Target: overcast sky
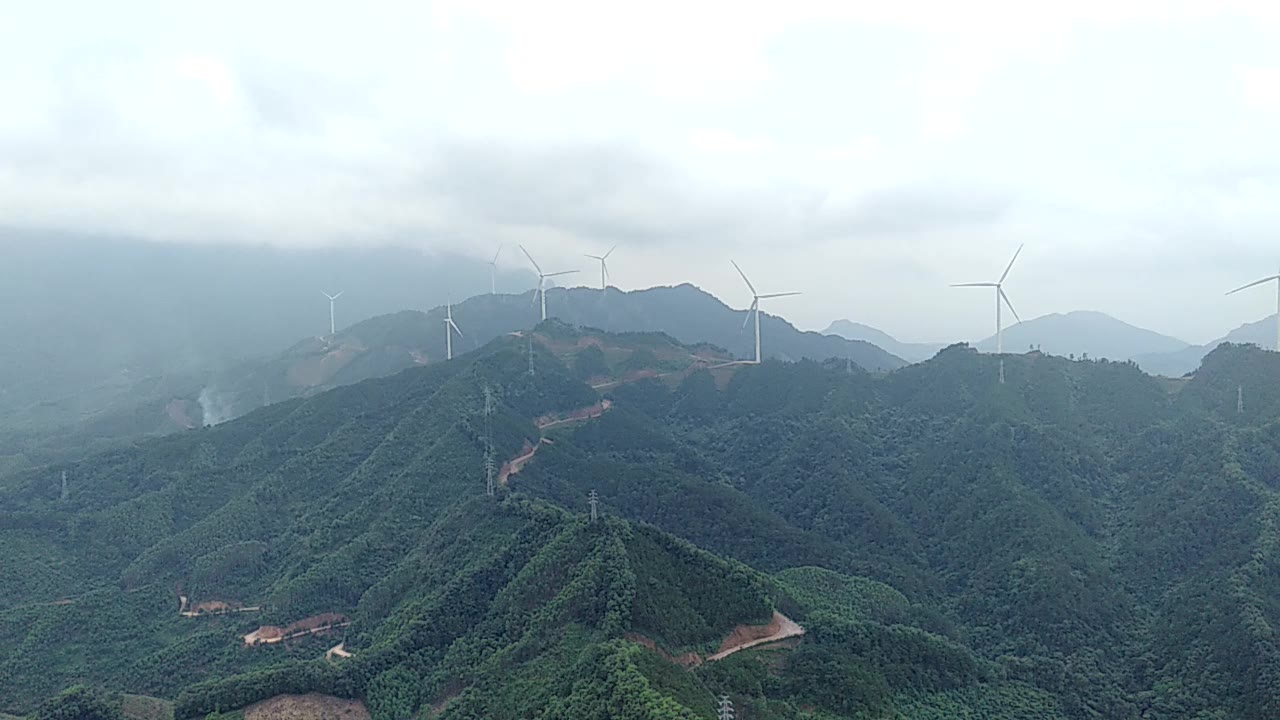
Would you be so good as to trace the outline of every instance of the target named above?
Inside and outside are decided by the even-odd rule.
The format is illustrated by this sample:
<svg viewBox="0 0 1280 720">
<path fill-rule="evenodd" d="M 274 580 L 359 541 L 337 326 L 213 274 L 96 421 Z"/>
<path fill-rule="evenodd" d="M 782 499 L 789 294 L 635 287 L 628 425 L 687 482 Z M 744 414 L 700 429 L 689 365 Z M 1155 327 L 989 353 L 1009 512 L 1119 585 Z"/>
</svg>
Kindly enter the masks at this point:
<svg viewBox="0 0 1280 720">
<path fill-rule="evenodd" d="M 993 311 L 988 294 L 946 284 L 995 279 L 1020 242 L 1028 244 L 1006 286 L 1021 316 L 1093 308 L 1198 343 L 1274 311 L 1274 294 L 1262 289 L 1226 298 L 1224 291 L 1272 272 L 1280 265 L 1280 4 L 1261 2 L 695 2 L 393 2 L 333 3 L 224 0 L 200 4 L 130 1 L 12 3 L 0 25 L 0 224 L 129 234 L 158 239 L 296 244 L 397 242 L 490 255 L 499 243 L 523 242 L 550 269 L 588 267 L 581 254 L 619 245 L 610 265 L 615 283 L 625 289 L 690 281 L 741 307 L 750 299 L 728 261 L 736 257 L 761 291 L 805 291 L 764 306 L 810 329 L 847 316 L 909 340 L 976 338 L 990 334 Z"/>
</svg>

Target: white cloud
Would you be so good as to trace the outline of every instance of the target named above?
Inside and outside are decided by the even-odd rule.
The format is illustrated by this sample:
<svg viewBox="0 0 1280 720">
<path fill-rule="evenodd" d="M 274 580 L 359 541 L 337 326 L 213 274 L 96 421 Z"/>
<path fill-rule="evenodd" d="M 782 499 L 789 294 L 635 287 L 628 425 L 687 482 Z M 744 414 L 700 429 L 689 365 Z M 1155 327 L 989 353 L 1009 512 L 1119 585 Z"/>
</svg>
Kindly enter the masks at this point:
<svg viewBox="0 0 1280 720">
<path fill-rule="evenodd" d="M 694 280 L 719 290 L 725 248 L 734 247 L 785 285 L 816 284 L 787 311 L 817 327 L 838 311 L 841 293 L 903 335 L 951 337 L 984 329 L 988 319 L 956 305 L 943 287 L 958 271 L 983 268 L 1023 240 L 1030 243 L 1022 281 L 1043 294 L 1019 297 L 1020 309 L 1072 307 L 1074 288 L 1054 277 L 1062 266 L 1133 268 L 1154 255 L 1164 265 L 1150 308 L 1123 315 L 1196 340 L 1248 318 L 1246 309 L 1200 304 L 1183 289 L 1187 278 L 1251 273 L 1280 230 L 1280 142 L 1273 125 L 1280 103 L 1280 8 L 1269 2 L 1087 1 L 1074 3 L 792 0 L 629 3 L 491 0 L 369 3 L 357 12 L 341 6 L 232 0 L 199 9 L 153 0 L 114 3 L 26 3 L 9 10 L 0 32 L 0 222 L 178 238 L 314 243 L 401 239 L 438 244 L 528 240 L 567 260 L 584 248 L 619 239 L 636 246 L 617 270 L 619 282 L 641 285 Z M 1089 303 L 1104 309 L 1138 303 L 1118 269 L 1090 275 Z M 814 277 L 794 249 L 820 249 L 841 261 Z M 914 282 L 910 309 L 879 300 L 908 279 Z"/>
</svg>

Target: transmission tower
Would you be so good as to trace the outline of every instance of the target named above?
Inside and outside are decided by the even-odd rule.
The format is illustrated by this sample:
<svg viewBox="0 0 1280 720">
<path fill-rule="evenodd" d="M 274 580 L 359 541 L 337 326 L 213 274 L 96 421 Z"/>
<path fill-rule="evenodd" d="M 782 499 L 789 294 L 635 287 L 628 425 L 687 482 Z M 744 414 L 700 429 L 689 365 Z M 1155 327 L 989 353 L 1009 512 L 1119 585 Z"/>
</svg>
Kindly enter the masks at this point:
<svg viewBox="0 0 1280 720">
<path fill-rule="evenodd" d="M 530 376 L 534 376 L 535 372 L 534 363 L 534 355 L 532 334 L 529 335 L 528 342 L 528 371 Z"/>
<path fill-rule="evenodd" d="M 598 506 L 599 502 L 598 497 L 598 493 L 594 490 L 592 490 L 589 495 L 590 512 L 591 522 L 594 523 L 598 520 Z"/>
<path fill-rule="evenodd" d="M 491 422 L 491 416 L 493 411 L 494 399 L 492 391 L 487 382 L 483 390 L 485 403 L 484 408 L 486 440 L 486 447 L 484 459 L 484 464 L 486 475 L 486 495 L 491 497 L 495 495 L 495 464 L 493 452 L 493 446 Z"/>
<path fill-rule="evenodd" d="M 732 703 L 727 694 L 722 694 L 719 699 L 717 714 L 718 720 L 734 720 L 735 716 L 735 711 Z"/>
<path fill-rule="evenodd" d="M 1239 385 L 1237 395 L 1237 413 L 1244 413 L 1244 407 L 1243 398 L 1242 385 Z"/>
<path fill-rule="evenodd" d="M 60 499 L 65 502 L 69 497 L 68 474 L 66 470 L 63 470 L 61 474 L 61 488 Z"/>
</svg>

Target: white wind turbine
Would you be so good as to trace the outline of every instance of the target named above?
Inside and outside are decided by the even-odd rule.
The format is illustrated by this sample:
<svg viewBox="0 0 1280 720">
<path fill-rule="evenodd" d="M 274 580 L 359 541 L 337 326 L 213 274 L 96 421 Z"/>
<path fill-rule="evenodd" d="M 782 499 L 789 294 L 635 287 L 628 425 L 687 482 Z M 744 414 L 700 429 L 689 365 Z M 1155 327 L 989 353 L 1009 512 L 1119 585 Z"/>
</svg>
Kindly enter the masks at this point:
<svg viewBox="0 0 1280 720">
<path fill-rule="evenodd" d="M 1277 350 L 1280 351 L 1280 274 L 1276 274 L 1245 285 L 1226 293 L 1226 295 L 1230 295 L 1245 289 L 1272 281 L 1277 281 Z"/>
<path fill-rule="evenodd" d="M 491 267 L 491 294 L 496 294 L 496 273 L 497 261 L 503 245 L 500 244 L 497 249 L 493 258 L 489 263 Z"/>
<path fill-rule="evenodd" d="M 552 277 L 574 273 L 578 272 L 578 270 L 569 270 L 550 273 L 544 273 L 536 262 L 523 246 L 518 246 L 534 266 L 539 278 L 534 302 L 537 302 L 540 295 L 541 303 L 541 318 L 544 322 L 547 318 L 545 290 L 545 279 Z"/>
<path fill-rule="evenodd" d="M 761 357 L 760 321 L 759 310 L 759 300 L 797 295 L 802 294 L 798 292 L 775 293 L 760 295 L 755 289 L 745 274 L 735 262 L 731 260 L 731 262 L 742 278 L 752 293 L 753 300 L 743 324 L 744 329 L 754 313 L 755 322 L 754 329 L 755 355 L 754 364 L 761 364 Z"/>
<path fill-rule="evenodd" d="M 455 331 L 462 338 L 463 334 L 454 321 L 452 317 L 451 306 L 451 302 L 447 304 L 447 313 L 444 321 L 446 332 L 446 344 L 447 360 L 452 360 L 452 335 Z"/>
<path fill-rule="evenodd" d="M 335 308 L 335 301 L 345 293 L 341 291 L 335 295 L 330 295 L 327 293 L 322 293 L 328 298 L 330 306 L 331 336 L 336 335 Z"/>
<path fill-rule="evenodd" d="M 1002 305 L 1006 305 L 1020 324 L 1021 320 L 1012 304 L 1003 290 L 1002 286 L 1019 254 L 1023 248 L 1021 244 L 997 282 L 952 284 L 952 287 L 991 287 L 995 289 L 997 355 L 1002 356 Z M 1003 356 L 1000 360 L 999 381 L 1004 383 L 1004 375 Z"/>
<path fill-rule="evenodd" d="M 607 287 L 608 274 L 606 260 L 616 248 L 616 245 L 602 256 L 587 254 L 585 256 L 596 260 L 600 262 L 601 270 L 601 290 L 606 289 Z"/>
</svg>

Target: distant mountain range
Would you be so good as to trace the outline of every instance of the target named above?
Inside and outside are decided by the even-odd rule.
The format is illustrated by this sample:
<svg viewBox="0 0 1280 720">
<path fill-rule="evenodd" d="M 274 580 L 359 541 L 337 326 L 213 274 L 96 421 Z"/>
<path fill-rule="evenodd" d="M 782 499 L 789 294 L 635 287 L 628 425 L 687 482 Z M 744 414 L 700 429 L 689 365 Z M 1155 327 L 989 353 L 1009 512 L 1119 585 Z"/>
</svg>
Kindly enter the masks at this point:
<svg viewBox="0 0 1280 720">
<path fill-rule="evenodd" d="M 871 326 L 844 319 L 833 321 L 822 333 L 836 335 L 852 340 L 859 340 L 872 343 L 909 362 L 920 362 L 930 358 L 946 345 L 939 343 L 912 343 L 902 342 L 885 332 Z"/>
<path fill-rule="evenodd" d="M 1053 313 L 1005 327 L 1003 334 L 1003 348 L 1005 352 L 1018 353 L 1033 349 L 1052 355 L 1128 360 L 1147 355 L 1180 352 L 1190 347 L 1186 342 L 1129 324 L 1101 312 L 1089 311 L 1074 311 L 1063 314 Z M 873 327 L 843 319 L 832 323 L 824 332 L 873 343 L 911 362 L 918 362 L 930 358 L 943 347 L 943 343 L 904 343 Z M 996 351 L 995 335 L 976 342 L 975 347 L 984 352 Z"/>
<path fill-rule="evenodd" d="M 1118 360 L 1130 360 L 1146 354 L 1176 352 L 1189 347 L 1187 342 L 1129 324 L 1104 313 L 1093 311 L 1074 311 L 1063 314 L 1055 313 L 1042 316 L 1006 327 L 1003 333 L 1003 347 L 1006 352 L 1023 352 L 1033 348 L 1052 355 Z M 983 352 L 992 352 L 997 348 L 994 335 L 977 343 L 976 347 Z"/>
<path fill-rule="evenodd" d="M 445 360 L 444 307 L 425 312 L 406 311 L 373 318 L 345 329 L 332 338 L 318 337 L 306 339 L 279 355 L 241 364 L 222 373 L 203 389 L 200 401 L 204 422 L 216 424 L 268 403 L 387 375 L 416 366 Z M 620 333 L 663 333 L 686 345 L 705 344 L 720 352 L 743 360 L 754 356 L 753 330 L 743 328 L 746 311 L 732 309 L 712 295 L 690 284 L 625 292 L 617 289 L 551 288 L 547 290 L 548 316 L 566 324 Z M 784 319 L 765 313 L 761 317 L 762 352 L 766 357 L 787 360 L 840 358 L 874 372 L 894 370 L 908 363 L 870 342 L 799 330 Z M 479 295 L 452 306 L 453 317 L 464 335 L 454 340 L 454 356 L 484 345 L 496 337 L 530 329 L 538 323 L 539 316 L 532 292 L 521 295 Z"/>
<path fill-rule="evenodd" d="M 1135 359 L 1144 370 L 1150 373 L 1171 376 L 1181 376 L 1196 370 L 1205 356 L 1224 342 L 1239 344 L 1253 344 L 1266 349 L 1274 349 L 1276 345 L 1276 318 L 1274 314 L 1266 318 L 1239 326 L 1222 337 L 1204 345 L 1190 345 L 1172 352 L 1143 354 Z"/>
</svg>

